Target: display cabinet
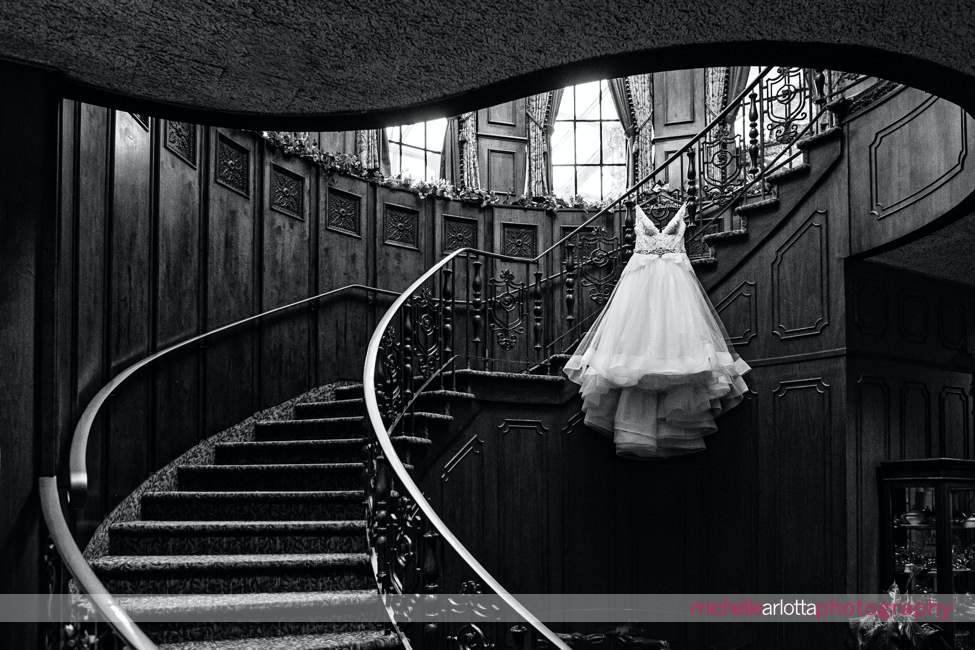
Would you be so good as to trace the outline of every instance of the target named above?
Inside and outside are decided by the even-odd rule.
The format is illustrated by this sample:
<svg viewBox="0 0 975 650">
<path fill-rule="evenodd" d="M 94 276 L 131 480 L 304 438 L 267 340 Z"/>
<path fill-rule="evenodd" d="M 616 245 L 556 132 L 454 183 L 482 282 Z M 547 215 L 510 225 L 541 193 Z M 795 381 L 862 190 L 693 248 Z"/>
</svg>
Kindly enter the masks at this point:
<svg viewBox="0 0 975 650">
<path fill-rule="evenodd" d="M 975 594 L 975 460 L 938 458 L 881 462 L 878 470 L 881 516 L 881 593 L 896 581 L 901 591 L 907 593 Z M 975 638 L 975 629 L 968 625 L 949 626 L 950 638 L 955 638 L 955 647 L 967 649 L 973 647 L 970 637 Z"/>
</svg>

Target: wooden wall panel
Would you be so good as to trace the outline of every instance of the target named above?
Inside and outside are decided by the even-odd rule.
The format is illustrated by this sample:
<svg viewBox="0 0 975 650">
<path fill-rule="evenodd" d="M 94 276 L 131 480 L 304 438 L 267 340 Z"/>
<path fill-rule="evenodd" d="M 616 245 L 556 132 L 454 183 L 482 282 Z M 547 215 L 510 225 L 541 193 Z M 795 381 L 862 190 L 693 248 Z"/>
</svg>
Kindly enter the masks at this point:
<svg viewBox="0 0 975 650">
<path fill-rule="evenodd" d="M 957 106 L 914 89 L 906 88 L 883 100 L 862 117 L 853 119 L 849 125 L 850 201 L 852 252 L 861 252 L 894 240 L 943 215 L 968 195 L 975 181 L 975 168 L 971 165 L 975 143 L 975 121 Z"/>
<path fill-rule="evenodd" d="M 222 129 L 210 129 L 210 158 L 213 162 L 207 180 L 209 201 L 207 223 L 206 328 L 211 329 L 258 312 L 259 306 L 259 241 L 256 229 L 254 169 L 256 165 L 253 138 Z M 246 417 L 256 409 L 255 363 L 255 340 L 245 335 L 214 342 L 207 351 L 206 366 L 206 430 L 217 431 Z"/>
<path fill-rule="evenodd" d="M 311 187 L 314 177 L 309 177 L 309 167 L 301 161 L 289 160 L 269 151 L 262 166 L 263 203 L 261 310 L 271 309 L 313 295 L 310 255 L 312 215 L 317 214 L 317 203 L 313 203 Z M 260 404 L 277 404 L 303 391 L 309 384 L 309 375 L 315 366 L 312 352 L 313 320 L 309 317 L 293 315 L 285 318 L 271 318 L 264 326 L 261 337 L 260 384 Z"/>
<path fill-rule="evenodd" d="M 378 286 L 395 290 L 403 290 L 427 269 L 426 256 L 432 252 L 428 240 L 432 235 L 427 202 L 408 192 L 378 188 L 375 206 L 376 230 L 375 248 L 376 252 L 376 281 Z"/>
</svg>

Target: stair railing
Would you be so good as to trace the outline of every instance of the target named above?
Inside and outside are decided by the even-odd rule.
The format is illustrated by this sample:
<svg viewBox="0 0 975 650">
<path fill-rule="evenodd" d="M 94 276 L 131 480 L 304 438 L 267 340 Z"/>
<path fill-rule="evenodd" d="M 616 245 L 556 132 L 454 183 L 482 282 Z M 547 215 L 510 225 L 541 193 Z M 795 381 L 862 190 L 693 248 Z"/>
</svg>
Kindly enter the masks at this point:
<svg viewBox="0 0 975 650">
<path fill-rule="evenodd" d="M 368 421 L 374 440 L 366 446 L 370 457 L 366 476 L 369 528 L 382 593 L 387 594 L 491 591 L 521 619 L 515 626 L 487 634 L 483 626 L 450 631 L 435 621 L 407 623 L 401 628 L 411 645 L 434 649 L 447 640 L 454 648 L 471 647 L 458 639 L 472 633 L 484 644 L 502 645 L 509 638 L 564 648 L 564 643 L 505 590 L 442 521 L 408 470 L 411 459 L 396 448 L 396 438 L 416 435 L 416 398 L 428 390 L 456 388 L 459 371 L 497 370 L 520 371 L 545 369 L 548 356 L 568 349 L 605 302 L 633 250 L 636 201 L 667 194 L 674 209 L 685 200 L 694 225 L 714 211 L 759 188 L 766 193 L 766 159 L 778 162 L 803 134 L 831 127 L 831 117 L 822 111 L 826 97 L 820 73 L 765 67 L 708 125 L 626 192 L 536 255 L 530 242 L 513 242 L 520 256 L 468 248 L 452 251 L 423 274 L 398 297 L 379 321 L 368 346 L 363 375 Z M 747 132 L 730 137 L 729 116 L 739 111 L 749 125 Z M 659 179 L 678 168 L 682 183 L 676 190 L 664 188 Z M 713 146 L 724 146 L 725 154 L 710 157 L 702 171 L 694 164 Z M 739 172 L 722 176 L 718 167 L 726 167 L 731 156 L 737 157 Z M 458 575 L 445 575 L 447 565 L 458 568 Z M 586 302 L 576 295 L 586 291 Z"/>
<path fill-rule="evenodd" d="M 371 295 L 399 296 L 398 292 L 357 284 L 350 284 L 244 318 L 169 346 L 125 368 L 102 387 L 85 408 L 73 432 L 69 458 L 69 488 L 66 501 L 74 508 L 86 503 L 90 486 L 86 458 L 94 422 L 110 397 L 134 376 L 170 357 L 195 345 L 210 341 L 268 318 L 331 298 L 353 292 Z M 93 612 L 96 625 L 104 621 L 117 639 L 134 650 L 154 650 L 156 646 L 122 609 L 95 573 L 76 542 L 68 524 L 68 517 L 63 506 L 57 476 L 39 477 L 39 489 L 41 510 L 55 554 L 73 579 L 79 594 L 88 596 L 87 602 Z"/>
</svg>

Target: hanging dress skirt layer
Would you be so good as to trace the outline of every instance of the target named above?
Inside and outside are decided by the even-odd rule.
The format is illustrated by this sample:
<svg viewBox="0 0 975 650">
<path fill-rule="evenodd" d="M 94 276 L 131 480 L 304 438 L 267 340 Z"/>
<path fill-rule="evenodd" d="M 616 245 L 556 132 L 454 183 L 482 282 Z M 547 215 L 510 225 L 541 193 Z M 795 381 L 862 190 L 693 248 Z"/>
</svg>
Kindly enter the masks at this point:
<svg viewBox="0 0 975 650">
<path fill-rule="evenodd" d="M 727 334 L 684 252 L 636 253 L 631 257 L 607 305 L 563 369 L 570 380 L 580 385 L 586 425 L 613 436 L 619 455 L 643 458 L 669 457 L 705 449 L 704 437 L 716 430 L 714 417 L 739 403 L 747 387 L 741 376 L 751 369 L 726 342 Z"/>
</svg>

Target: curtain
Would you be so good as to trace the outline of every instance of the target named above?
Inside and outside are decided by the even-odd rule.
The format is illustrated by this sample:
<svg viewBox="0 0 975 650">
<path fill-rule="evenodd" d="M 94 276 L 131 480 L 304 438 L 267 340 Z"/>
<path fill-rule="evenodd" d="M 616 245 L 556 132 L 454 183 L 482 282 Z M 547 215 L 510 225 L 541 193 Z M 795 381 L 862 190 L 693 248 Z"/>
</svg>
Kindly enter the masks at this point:
<svg viewBox="0 0 975 650">
<path fill-rule="evenodd" d="M 459 117 L 448 118 L 441 155 L 440 177 L 456 187 L 462 187 L 461 176 L 461 150 Z"/>
<path fill-rule="evenodd" d="M 635 121 L 632 142 L 633 176 L 629 183 L 631 185 L 640 180 L 654 169 L 654 153 L 652 115 L 653 117 L 653 87 L 651 74 L 644 74 L 627 77 L 632 110 Z"/>
<path fill-rule="evenodd" d="M 634 154 L 635 136 L 639 126 L 631 103 L 628 79 L 624 78 L 609 79 L 607 83 L 616 112 L 624 132 L 626 143 L 626 186 L 630 188 L 636 181 L 636 175 Z"/>
<path fill-rule="evenodd" d="M 533 95 L 527 99 L 526 106 L 528 133 L 528 158 L 525 193 L 529 196 L 543 196 L 552 194 L 551 136 L 554 129 L 554 122 L 564 90 L 560 90 Z"/>
<path fill-rule="evenodd" d="M 749 76 L 751 70 L 751 66 L 734 66 L 729 69 L 728 78 L 727 103 L 736 98 L 744 89 L 747 85 Z M 734 108 L 728 115 L 725 121 L 733 131 L 739 108 Z"/>
<path fill-rule="evenodd" d="M 441 161 L 440 176 L 456 187 L 463 189 L 480 189 L 476 126 L 476 112 L 468 112 L 448 120 L 442 152 Z"/>
<path fill-rule="evenodd" d="M 359 158 L 364 169 L 368 171 L 377 171 L 383 175 L 388 176 L 391 172 L 389 146 L 388 138 L 385 129 L 373 129 L 369 130 L 355 130 L 355 153 Z"/>
</svg>

